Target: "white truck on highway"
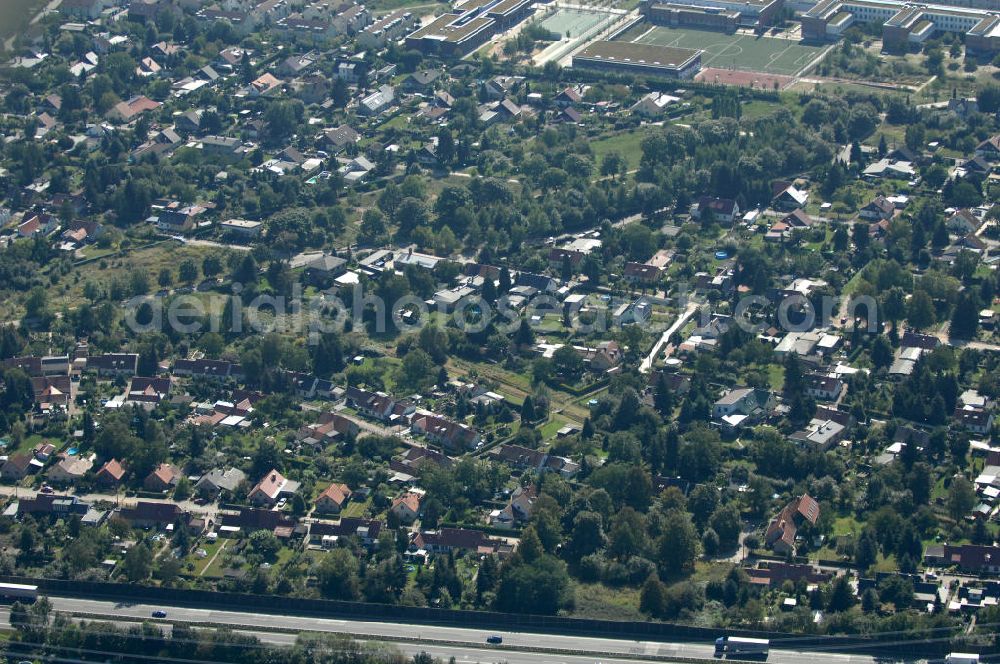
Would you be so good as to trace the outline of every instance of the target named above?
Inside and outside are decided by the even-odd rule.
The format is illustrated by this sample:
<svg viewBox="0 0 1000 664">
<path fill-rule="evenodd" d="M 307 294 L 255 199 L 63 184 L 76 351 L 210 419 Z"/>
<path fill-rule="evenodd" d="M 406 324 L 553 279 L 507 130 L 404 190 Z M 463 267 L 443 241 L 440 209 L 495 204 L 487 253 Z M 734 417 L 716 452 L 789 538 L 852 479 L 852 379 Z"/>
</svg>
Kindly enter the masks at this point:
<svg viewBox="0 0 1000 664">
<path fill-rule="evenodd" d="M 769 640 L 753 638 L 724 636 L 715 640 L 715 650 L 717 657 L 722 655 L 766 658 L 769 652 Z"/>
<path fill-rule="evenodd" d="M 7 583 L 0 583 L 0 597 L 5 599 L 32 602 L 38 599 L 38 587 L 34 585 Z"/>
<path fill-rule="evenodd" d="M 950 653 L 945 658 L 945 662 L 948 664 L 979 664 L 980 658 L 978 654 L 960 653 Z"/>
</svg>

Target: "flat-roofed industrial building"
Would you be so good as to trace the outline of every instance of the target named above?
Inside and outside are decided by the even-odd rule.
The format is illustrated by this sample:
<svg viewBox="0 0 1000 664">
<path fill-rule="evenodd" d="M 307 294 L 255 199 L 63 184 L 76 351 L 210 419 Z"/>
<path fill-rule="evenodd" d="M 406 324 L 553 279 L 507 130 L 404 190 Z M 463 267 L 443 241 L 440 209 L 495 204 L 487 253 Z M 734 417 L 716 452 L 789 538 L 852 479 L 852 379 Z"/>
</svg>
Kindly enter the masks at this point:
<svg viewBox="0 0 1000 664">
<path fill-rule="evenodd" d="M 595 41 L 579 52 L 572 56 L 572 66 L 576 69 L 616 72 L 631 75 L 651 76 L 661 78 L 691 78 L 700 70 L 702 50 L 698 50 L 618 41 Z"/>
<path fill-rule="evenodd" d="M 458 6 L 451 12 L 442 15 L 430 23 L 416 30 L 406 37 L 406 46 L 428 54 L 435 54 L 447 57 L 461 57 L 470 53 L 494 36 L 518 24 L 532 13 L 532 0 L 472 0 Z"/>
<path fill-rule="evenodd" d="M 786 0 L 644 0 L 639 9 L 651 23 L 670 26 L 725 30 L 730 31 L 740 27 L 751 27 L 762 28 L 772 24 L 784 6 Z"/>
<path fill-rule="evenodd" d="M 891 51 L 905 51 L 912 45 L 917 46 L 935 36 L 946 34 L 964 34 L 968 52 L 975 54 L 992 54 L 1000 51 L 1000 16 L 987 10 L 936 4 L 918 4 L 887 0 L 821 0 L 802 16 L 802 39 L 813 41 L 827 41 L 839 38 L 843 31 L 856 23 L 882 24 L 884 49 Z"/>
</svg>

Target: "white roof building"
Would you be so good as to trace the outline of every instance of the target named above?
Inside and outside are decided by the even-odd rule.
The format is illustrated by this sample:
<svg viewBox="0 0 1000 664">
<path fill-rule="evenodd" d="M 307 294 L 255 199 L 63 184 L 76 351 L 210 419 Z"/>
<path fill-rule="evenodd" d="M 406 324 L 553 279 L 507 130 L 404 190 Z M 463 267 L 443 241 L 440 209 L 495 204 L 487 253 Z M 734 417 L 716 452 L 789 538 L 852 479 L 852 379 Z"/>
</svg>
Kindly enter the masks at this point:
<svg viewBox="0 0 1000 664">
<path fill-rule="evenodd" d="M 661 92 L 654 91 L 646 95 L 629 109 L 634 113 L 646 116 L 660 116 L 670 104 L 680 101 L 680 98 Z"/>
</svg>

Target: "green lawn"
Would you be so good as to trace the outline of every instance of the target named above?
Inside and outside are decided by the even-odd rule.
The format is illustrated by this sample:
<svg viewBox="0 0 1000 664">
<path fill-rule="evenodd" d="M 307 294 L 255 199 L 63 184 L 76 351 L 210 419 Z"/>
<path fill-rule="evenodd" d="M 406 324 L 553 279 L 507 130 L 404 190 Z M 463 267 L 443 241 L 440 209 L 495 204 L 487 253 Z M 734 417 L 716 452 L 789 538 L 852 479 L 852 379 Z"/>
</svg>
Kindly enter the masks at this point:
<svg viewBox="0 0 1000 664">
<path fill-rule="evenodd" d="M 784 367 L 778 364 L 768 364 L 768 381 L 773 391 L 778 392 L 783 391 L 784 379 Z"/>
<path fill-rule="evenodd" d="M 196 576 L 200 576 L 212 560 L 217 551 L 220 549 L 226 540 L 217 540 L 213 542 L 202 541 L 194 549 L 204 549 L 208 555 L 204 558 L 198 558 L 193 553 L 188 556 L 188 561 L 194 565 L 194 569 L 191 573 Z"/>
<path fill-rule="evenodd" d="M 589 142 L 596 162 L 599 166 L 607 154 L 611 152 L 617 152 L 627 161 L 629 171 L 638 168 L 642 153 L 641 144 L 647 135 L 644 130 L 626 132 Z"/>
<path fill-rule="evenodd" d="M 74 311 L 84 301 L 83 290 L 88 281 L 105 287 L 115 279 L 128 280 L 133 271 L 141 271 L 149 275 L 151 293 L 157 289 L 156 278 L 162 268 L 168 267 L 172 269 L 176 278 L 176 266 L 188 257 L 200 265 L 205 255 L 209 253 L 226 253 L 221 250 L 201 246 L 183 245 L 169 241 L 155 245 L 129 251 L 126 255 L 82 265 L 74 271 L 77 278 L 62 280 L 47 290 L 51 310 L 57 311 L 64 307 Z M 0 304 L 0 320 L 19 318 L 24 312 L 19 301 L 10 300 Z"/>
<path fill-rule="evenodd" d="M 21 447 L 23 449 L 31 449 L 45 442 L 51 442 L 58 446 L 62 442 L 57 439 L 52 440 L 38 433 L 34 433 L 24 437 Z"/>
<path fill-rule="evenodd" d="M 576 583 L 575 588 L 575 603 L 574 616 L 601 619 L 624 620 L 637 620 L 644 621 L 648 619 L 639 611 L 639 590 L 635 588 L 624 587 L 620 588 L 613 588 L 599 584 L 592 584 Z"/>
<path fill-rule="evenodd" d="M 300 551 L 296 548 L 282 547 L 278 552 L 277 559 L 273 563 L 273 567 L 283 567 Z"/>
<path fill-rule="evenodd" d="M 974 72 L 966 72 L 961 67 L 956 71 L 947 70 L 947 65 L 951 62 L 957 62 L 945 57 L 946 77 L 936 79 L 931 83 L 925 86 L 914 97 L 914 103 L 941 101 L 947 99 L 952 93 L 953 88 L 959 97 L 974 95 L 983 85 L 995 83 L 994 76 L 996 69 L 990 66 L 981 66 Z"/>
<path fill-rule="evenodd" d="M 554 438 L 559 429 L 563 427 L 567 422 L 567 420 L 557 415 L 553 415 L 546 424 L 542 426 L 540 430 L 543 440 Z"/>
<path fill-rule="evenodd" d="M 200 572 L 201 576 L 210 577 L 222 577 L 223 573 L 224 565 L 223 561 L 226 554 L 224 550 L 212 560 L 211 555 L 203 561 L 202 571 Z M 216 545 L 220 547 L 224 546 L 227 550 L 231 545 L 230 540 L 221 540 L 221 544 Z M 199 568 L 196 563 L 196 570 Z"/>
<path fill-rule="evenodd" d="M 0 40 L 4 40 L 22 32 L 34 15 L 46 4 L 45 0 L 4 0 L 0 5 Z M 0 43 L 0 51 L 4 45 Z"/>
<path fill-rule="evenodd" d="M 848 535 L 854 533 L 860 533 L 862 525 L 856 521 L 853 517 L 847 516 L 849 517 L 839 517 L 834 521 L 833 530 L 833 535 L 836 536 Z"/>
<path fill-rule="evenodd" d="M 833 229 L 828 226 L 825 230 L 825 235 L 822 241 L 810 242 L 803 245 L 811 251 L 819 251 L 824 243 L 831 242 L 833 234 Z"/>
<path fill-rule="evenodd" d="M 939 499 L 946 500 L 948 495 L 948 490 L 944 484 L 944 478 L 940 478 L 935 484 L 931 492 L 931 502 L 934 503 Z"/>
<path fill-rule="evenodd" d="M 499 385 L 499 389 L 495 390 L 502 394 L 513 405 L 518 407 L 527 395 L 533 393 L 530 371 L 518 373 L 507 370 L 500 365 L 469 362 L 460 358 L 453 357 L 448 360 L 447 368 L 450 375 L 476 376 L 482 379 L 495 380 Z M 564 415 L 571 420 L 581 422 L 589 415 L 589 409 L 581 404 L 580 400 L 562 391 L 553 389 L 550 393 L 552 411 L 561 410 Z"/>
<path fill-rule="evenodd" d="M 342 511 L 341 517 L 362 517 L 365 513 L 370 501 L 366 500 L 367 501 L 351 501 Z"/>
<path fill-rule="evenodd" d="M 741 108 L 741 117 L 751 119 L 753 119 L 769 115 L 780 108 L 785 107 L 783 104 L 764 100 L 754 100 L 743 104 Z"/>
<path fill-rule="evenodd" d="M 383 124 L 379 126 L 379 131 L 384 131 L 395 128 L 396 129 L 405 129 L 409 127 L 409 116 L 403 112 L 395 116 Z"/>
<path fill-rule="evenodd" d="M 564 326 L 562 316 L 558 313 L 549 313 L 543 314 L 540 322 L 534 327 L 536 335 L 543 335 L 547 336 L 557 335 L 565 338 L 568 329 Z"/>
<path fill-rule="evenodd" d="M 898 570 L 898 565 L 894 555 L 890 555 L 889 557 L 883 557 L 880 553 L 878 560 L 873 569 L 878 572 L 894 572 Z"/>
<path fill-rule="evenodd" d="M 80 253 L 83 259 L 94 259 L 111 255 L 118 251 L 113 247 L 100 247 L 95 244 L 93 245 L 89 245 L 81 249 Z"/>
<path fill-rule="evenodd" d="M 866 266 L 857 271 L 847 282 L 842 290 L 842 295 L 846 297 L 852 295 L 858 287 L 858 286 L 864 278 L 863 274 Z"/>
<path fill-rule="evenodd" d="M 887 96 L 904 96 L 908 92 L 859 83 L 843 81 L 829 81 L 818 84 L 807 80 L 801 80 L 792 84 L 786 91 L 793 92 L 809 92 L 813 91 L 842 96 L 850 92 L 870 95 Z"/>
</svg>

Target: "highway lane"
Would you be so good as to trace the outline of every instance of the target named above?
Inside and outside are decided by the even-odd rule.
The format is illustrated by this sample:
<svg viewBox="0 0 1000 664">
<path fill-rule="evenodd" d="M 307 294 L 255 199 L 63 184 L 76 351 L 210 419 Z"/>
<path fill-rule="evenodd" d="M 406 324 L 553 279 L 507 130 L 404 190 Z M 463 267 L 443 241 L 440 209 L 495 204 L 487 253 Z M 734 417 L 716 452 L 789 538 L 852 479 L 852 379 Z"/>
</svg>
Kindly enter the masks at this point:
<svg viewBox="0 0 1000 664">
<path fill-rule="evenodd" d="M 399 623 L 362 621 L 306 616 L 295 616 L 182 607 L 173 607 L 151 604 L 121 604 L 110 601 L 55 597 L 50 598 L 56 610 L 120 617 L 149 618 L 154 610 L 166 610 L 168 620 L 188 621 L 193 623 L 224 624 L 239 628 L 286 629 L 323 632 L 338 632 L 406 640 L 412 643 L 443 641 L 475 643 L 485 643 L 486 638 L 495 633 L 503 636 L 505 646 L 518 647 L 541 647 L 570 650 L 584 650 L 603 653 L 644 654 L 657 654 L 657 649 L 666 644 L 611 639 L 496 631 L 485 629 L 444 626 L 412 625 Z M 702 648 L 711 657 L 712 647 L 707 645 Z"/>
<path fill-rule="evenodd" d="M 425 652 L 446 661 L 453 657 L 458 664 L 642 664 L 652 660 L 604 658 L 595 656 L 565 655 L 550 653 L 521 652 L 506 650 L 502 651 L 433 644 L 391 643 L 390 645 L 404 655 L 412 656 Z M 278 646 L 291 646 L 296 641 L 297 635 L 240 631 L 258 637 L 261 642 Z M 663 664 L 662 660 L 656 660 L 658 664 Z"/>
<path fill-rule="evenodd" d="M 664 664 L 663 660 L 622 659 L 548 653 L 526 652 L 444 645 L 432 642 L 416 643 L 391 642 L 368 640 L 410 657 L 423 653 L 427 653 L 448 662 L 452 658 L 459 664 Z M 255 637 L 263 644 L 278 647 L 290 647 L 294 645 L 299 634 L 271 632 L 262 630 L 236 630 L 236 633 L 244 634 Z M 0 624 L 7 624 L 9 620 L 9 611 L 0 608 Z M 172 626 L 163 624 L 163 631 L 169 634 Z"/>
<path fill-rule="evenodd" d="M 486 664 L 632 664 L 646 662 L 655 662 L 659 664 L 670 664 L 679 660 L 662 659 L 650 660 L 639 658 L 623 659 L 593 655 L 588 656 L 510 651 L 497 652 L 450 647 L 431 646 L 427 647 L 397 643 L 396 645 L 403 654 L 414 655 L 422 651 L 446 660 L 453 655 L 458 663 L 469 664 L 477 663 Z M 805 655 L 772 650 L 766 664 L 799 664 L 816 659 L 814 654 Z M 843 664 L 856 664 L 875 661 L 867 657 L 843 656 L 837 660 Z M 726 659 L 716 659 L 710 654 L 705 657 L 706 664 L 711 661 L 725 664 Z M 889 664 L 889 660 L 880 660 L 884 664 Z M 817 661 L 825 661 L 821 658 Z"/>
<path fill-rule="evenodd" d="M 654 664 L 654 660 L 645 660 L 636 658 L 622 659 L 593 656 L 515 651 L 447 645 L 431 641 L 412 643 L 366 639 L 387 646 L 409 657 L 423 653 L 427 653 L 444 661 L 453 659 L 458 664 Z M 264 629 L 240 629 L 235 632 L 255 637 L 263 644 L 279 647 L 292 647 L 300 635 L 295 633 L 275 632 Z M 9 609 L 0 608 L 0 624 L 5 625 L 9 624 Z M 165 633 L 170 633 L 171 625 L 167 624 L 163 626 Z M 664 664 L 663 660 L 655 660 L 655 664 Z M 168 614 L 168 619 L 174 616 L 174 611 Z M 134 616 L 138 618 L 145 618 L 150 616 Z"/>
<path fill-rule="evenodd" d="M 166 611 L 167 619 L 207 625 L 226 625 L 261 636 L 270 630 L 269 638 L 280 638 L 273 630 L 288 630 L 345 633 L 361 636 L 392 639 L 406 653 L 426 650 L 435 654 L 449 648 L 456 652 L 470 653 L 471 661 L 493 662 L 502 661 L 536 664 L 557 661 L 575 664 L 590 662 L 614 662 L 614 655 L 626 655 L 637 659 L 622 659 L 621 662 L 641 660 L 644 656 L 657 661 L 670 661 L 670 657 L 713 659 L 714 647 L 712 643 L 673 643 L 531 633 L 445 626 L 412 625 L 400 623 L 365 621 L 170 606 L 161 604 L 119 603 L 113 601 L 58 597 L 49 597 L 55 610 L 96 615 L 112 620 L 119 618 L 149 619 L 154 610 Z M 875 658 L 861 654 L 802 652 L 772 648 L 768 661 L 772 664 L 799 664 L 807 660 L 812 664 L 875 664 Z M 486 638 L 494 633 L 503 637 L 504 650 L 493 650 L 484 645 Z M 518 648 L 540 648 L 568 651 L 564 653 L 516 652 Z M 484 644 L 482 648 L 454 647 L 440 642 Z M 570 651 L 592 653 L 593 657 L 573 655 Z"/>
</svg>

